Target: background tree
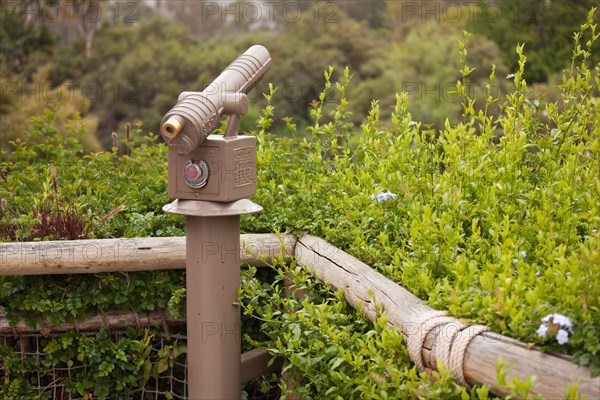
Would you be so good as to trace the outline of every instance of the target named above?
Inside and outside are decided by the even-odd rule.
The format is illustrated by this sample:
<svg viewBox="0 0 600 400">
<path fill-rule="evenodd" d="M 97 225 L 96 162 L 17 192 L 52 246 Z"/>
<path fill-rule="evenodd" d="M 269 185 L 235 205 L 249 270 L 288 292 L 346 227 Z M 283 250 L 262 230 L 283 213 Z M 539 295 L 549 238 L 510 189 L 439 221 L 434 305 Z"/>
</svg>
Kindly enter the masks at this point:
<svg viewBox="0 0 600 400">
<path fill-rule="evenodd" d="M 333 3 L 349 17 L 358 21 L 365 22 L 371 29 L 380 29 L 385 27 L 386 2 L 386 0 L 373 0 L 369 1 L 361 0 L 357 1 L 347 0 L 336 0 L 329 3 Z"/>
<path fill-rule="evenodd" d="M 100 28 L 103 20 L 103 9 L 107 8 L 107 0 L 88 0 L 70 1 L 62 3 L 67 11 L 65 17 L 76 26 L 79 34 L 83 39 L 85 43 L 85 54 L 86 58 L 90 58 L 92 53 L 92 43 L 97 30 Z M 71 6 L 67 8 L 66 4 Z"/>
<path fill-rule="evenodd" d="M 514 56 L 517 44 L 525 42 L 525 50 L 527 54 L 527 77 L 529 81 L 541 82 L 545 81 L 554 73 L 561 71 L 566 65 L 565 60 L 570 59 L 571 46 L 573 42 L 573 35 L 584 21 L 589 10 L 598 6 L 598 0 L 565 1 L 561 0 L 528 1 L 524 0 L 478 0 L 479 6 L 472 22 L 468 23 L 468 29 L 485 36 L 496 42 L 501 50 L 502 56 L 505 62 L 512 71 L 517 68 L 517 60 Z M 594 46 L 595 50 L 589 62 L 600 62 L 600 45 L 597 41 Z"/>
<path fill-rule="evenodd" d="M 167 16 L 170 15 L 176 20 L 190 29 L 196 35 L 203 37 L 208 37 L 214 35 L 217 29 L 222 25 L 221 20 L 221 15 L 220 11 L 215 9 L 216 14 L 212 13 L 213 7 L 216 3 L 203 0 L 183 0 L 181 1 L 170 1 L 166 2 L 162 5 L 161 12 L 165 12 Z"/>
<path fill-rule="evenodd" d="M 541 80 L 542 95 L 553 92 L 554 72 L 563 68 L 571 45 L 571 34 L 584 19 L 589 1 L 585 0 L 574 6 L 555 1 L 537 2 L 510 1 L 480 2 L 477 8 L 471 2 L 421 1 L 350 1 L 320 2 L 287 0 L 262 14 L 268 19 L 252 22 L 250 13 L 260 2 L 241 1 L 224 3 L 190 0 L 173 2 L 141 1 L 127 2 L 135 12 L 107 0 L 81 0 L 66 6 L 67 1 L 23 0 L 3 8 L 0 35 L 4 79 L 22 85 L 31 84 L 39 68 L 48 66 L 47 83 L 54 88 L 67 83 L 76 84 L 88 104 L 86 108 L 76 107 L 86 117 L 97 117 L 99 141 L 106 147 L 111 147 L 110 133 L 127 121 L 144 120 L 144 129 L 156 132 L 160 118 L 172 105 L 182 90 L 201 90 L 234 58 L 252 44 L 261 43 L 270 49 L 274 62 L 266 80 L 251 95 L 250 115 L 257 116 L 263 100 L 261 93 L 270 81 L 279 88 L 273 99 L 277 113 L 274 132 L 284 125 L 278 117 L 293 117 L 301 129 L 309 120 L 311 103 L 324 87 L 323 71 L 333 66 L 338 74 L 347 65 L 354 78 L 350 85 L 352 122 L 360 124 L 373 99 L 379 99 L 382 113 L 389 113 L 395 101 L 395 92 L 407 91 L 410 95 L 409 110 L 415 118 L 439 127 L 446 117 L 460 118 L 460 102 L 451 91 L 458 77 L 458 41 L 464 29 L 474 30 L 468 49 L 468 64 L 476 70 L 467 78 L 472 90 L 481 91 L 493 64 L 497 67 L 497 93 L 501 99 L 508 72 L 516 68 L 513 53 L 518 42 L 526 43 L 527 64 L 526 75 L 529 81 Z M 52 9 L 58 3 L 71 12 L 52 24 L 32 12 L 22 13 L 24 6 Z M 21 97 L 5 91 L 0 98 L 0 114 L 19 108 Z M 103 18 L 100 23 L 94 17 L 92 4 L 101 4 Z M 243 120 L 242 129 L 252 129 L 252 117 Z M 293 18 L 292 11 L 299 9 L 303 18 Z M 591 59 L 598 61 L 600 51 L 595 51 Z M 336 92 L 331 91 L 329 100 L 336 99 Z"/>
<path fill-rule="evenodd" d="M 48 72 L 49 66 L 45 65 L 39 68 L 29 81 L 20 80 L 19 75 L 12 73 L 5 74 L 4 68 L 0 68 L 0 84 L 3 89 L 0 104 L 0 125 L 1 129 L 0 142 L 0 149 L 4 150 L 9 148 L 9 142 L 24 137 L 24 133 L 30 129 L 29 120 L 32 116 L 42 115 L 46 110 L 53 110 L 54 120 L 62 126 L 67 125 L 68 121 L 76 119 L 82 121 L 86 128 L 85 134 L 80 137 L 85 152 L 100 151 L 102 148 L 96 136 L 98 117 L 86 113 L 90 107 L 90 102 L 81 88 L 67 81 L 57 86 L 51 85 L 48 79 Z M 61 129 L 60 133 L 64 135 L 73 135 L 66 129 Z"/>
<path fill-rule="evenodd" d="M 15 72 L 21 72 L 33 56 L 35 59 L 35 54 L 47 55 L 52 52 L 55 40 L 46 27 L 38 23 L 27 13 L 27 8 L 38 2 L 27 1 L 0 3 L 0 51 L 3 57 L 3 63 L 7 64 L 9 70 Z"/>
</svg>

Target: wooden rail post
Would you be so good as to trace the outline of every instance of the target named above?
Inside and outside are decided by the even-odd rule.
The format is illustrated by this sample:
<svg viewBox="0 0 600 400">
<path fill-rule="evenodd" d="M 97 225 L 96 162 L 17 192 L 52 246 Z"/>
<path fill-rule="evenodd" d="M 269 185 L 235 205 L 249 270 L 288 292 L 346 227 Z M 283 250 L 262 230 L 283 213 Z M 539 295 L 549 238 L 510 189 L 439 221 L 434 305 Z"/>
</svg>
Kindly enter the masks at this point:
<svg viewBox="0 0 600 400">
<path fill-rule="evenodd" d="M 185 269 L 186 245 L 186 237 L 149 237 L 145 238 L 128 238 L 58 241 L 20 242 L 0 243 L 0 276 L 75 274 Z M 289 260 L 297 239 L 291 235 L 280 236 L 276 234 L 241 234 L 240 264 L 263 267 L 272 263 L 272 259 L 282 256 Z"/>
</svg>

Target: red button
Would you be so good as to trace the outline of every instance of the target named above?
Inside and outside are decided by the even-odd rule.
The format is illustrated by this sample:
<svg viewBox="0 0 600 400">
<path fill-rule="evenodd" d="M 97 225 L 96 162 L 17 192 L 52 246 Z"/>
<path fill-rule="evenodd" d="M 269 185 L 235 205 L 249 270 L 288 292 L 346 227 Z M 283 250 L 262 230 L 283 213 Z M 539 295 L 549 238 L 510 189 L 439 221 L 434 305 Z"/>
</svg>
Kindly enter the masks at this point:
<svg viewBox="0 0 600 400">
<path fill-rule="evenodd" d="M 184 175 L 189 181 L 193 181 L 197 180 L 200 176 L 201 172 L 199 166 L 196 164 L 192 163 L 187 165 L 186 164 L 184 171 Z"/>
</svg>

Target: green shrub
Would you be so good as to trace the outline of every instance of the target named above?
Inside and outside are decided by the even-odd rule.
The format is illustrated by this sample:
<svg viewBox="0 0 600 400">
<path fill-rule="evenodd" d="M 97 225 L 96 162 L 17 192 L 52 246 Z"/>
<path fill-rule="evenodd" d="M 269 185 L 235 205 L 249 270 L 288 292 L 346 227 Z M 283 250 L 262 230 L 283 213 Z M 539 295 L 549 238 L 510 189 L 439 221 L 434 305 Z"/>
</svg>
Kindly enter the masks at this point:
<svg viewBox="0 0 600 400">
<path fill-rule="evenodd" d="M 472 9 L 473 13 L 469 13 L 467 28 L 471 31 L 484 35 L 497 43 L 501 50 L 504 59 L 511 69 L 516 69 L 518 64 L 514 57 L 513 48 L 516 43 L 523 43 L 531 59 L 528 74 L 530 80 L 536 82 L 544 82 L 553 73 L 562 71 L 566 67 L 571 48 L 571 36 L 573 31 L 577 31 L 583 19 L 591 7 L 597 7 L 598 3 L 594 0 L 582 0 L 575 3 L 559 1 L 549 2 L 501 0 L 496 0 L 492 3 L 487 0 L 477 0 L 477 6 Z M 595 43 L 591 61 L 596 63 L 600 61 L 600 43 Z M 471 3 L 470 8 L 475 4 Z"/>
<path fill-rule="evenodd" d="M 357 139 L 348 129 L 345 97 L 332 113 L 331 122 L 321 123 L 326 89 L 312 111 L 315 122 L 307 139 L 271 141 L 271 137 L 259 134 L 259 176 L 263 188 L 254 199 L 265 207 L 264 213 L 246 218 L 246 228 L 258 231 L 288 230 L 299 234 L 304 231 L 321 236 L 367 262 L 438 309 L 446 309 L 455 316 L 492 326 L 492 330 L 557 351 L 571 354 L 582 364 L 590 363 L 593 374 L 600 372 L 600 348 L 598 311 L 600 294 L 600 255 L 599 175 L 600 167 L 600 110 L 598 103 L 599 66 L 587 67 L 592 47 L 599 36 L 590 21 L 578 35 L 572 67 L 563 76 L 561 105 L 528 98 L 528 88 L 524 78 L 526 58 L 518 47 L 519 70 L 509 76 L 515 86 L 497 118 L 484 112 L 496 99 L 489 98 L 485 109 L 476 113 L 460 81 L 456 91 L 464 96 L 463 122 L 435 133 L 413 120 L 407 112 L 406 95 L 399 95 L 390 125 L 379 120 L 380 109 L 376 101 Z M 568 315 L 576 327 L 567 345 L 558 345 L 553 336 L 539 337 L 536 333 L 541 318 L 556 311 Z M 398 196 L 380 205 L 370 197 L 383 190 L 390 190 Z M 337 91 L 343 93 L 347 82 L 336 83 Z M 463 65 L 463 75 L 466 80 L 471 70 Z M 344 145 L 356 140 L 355 148 Z"/>
</svg>

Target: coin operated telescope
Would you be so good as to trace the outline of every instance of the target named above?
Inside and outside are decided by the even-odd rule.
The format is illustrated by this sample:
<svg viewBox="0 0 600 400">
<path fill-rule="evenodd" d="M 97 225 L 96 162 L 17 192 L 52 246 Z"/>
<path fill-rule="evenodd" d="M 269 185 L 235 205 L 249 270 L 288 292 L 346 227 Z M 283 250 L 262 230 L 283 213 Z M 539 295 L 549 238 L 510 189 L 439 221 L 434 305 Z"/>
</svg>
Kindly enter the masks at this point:
<svg viewBox="0 0 600 400">
<path fill-rule="evenodd" d="M 233 62 L 209 85 L 201 92 L 181 92 L 176 105 L 163 117 L 161 125 L 161 134 L 168 146 L 168 193 L 170 198 L 229 202 L 250 196 L 256 192 L 256 138 L 251 136 L 238 136 L 240 117 L 248 111 L 247 93 L 256 86 L 270 66 L 271 60 L 268 50 L 262 46 L 256 45 L 251 47 Z M 224 135 L 211 134 L 218 125 L 223 115 L 230 115 L 229 121 Z"/>
<path fill-rule="evenodd" d="M 186 285 L 188 380 L 188 398 L 196 400 L 241 399 L 241 371 L 244 366 L 241 361 L 241 326 L 237 295 L 240 284 L 240 215 L 260 212 L 263 208 L 247 199 L 256 192 L 256 138 L 252 136 L 238 136 L 240 117 L 248 111 L 248 93 L 261 79 L 270 66 L 271 58 L 267 48 L 256 44 L 236 59 L 210 84 L 202 92 L 182 92 L 172 109 L 167 112 L 161 122 L 160 132 L 168 147 L 168 196 L 176 200 L 162 208 L 165 212 L 186 215 Z M 229 119 L 224 135 L 212 134 L 225 114 Z"/>
</svg>

